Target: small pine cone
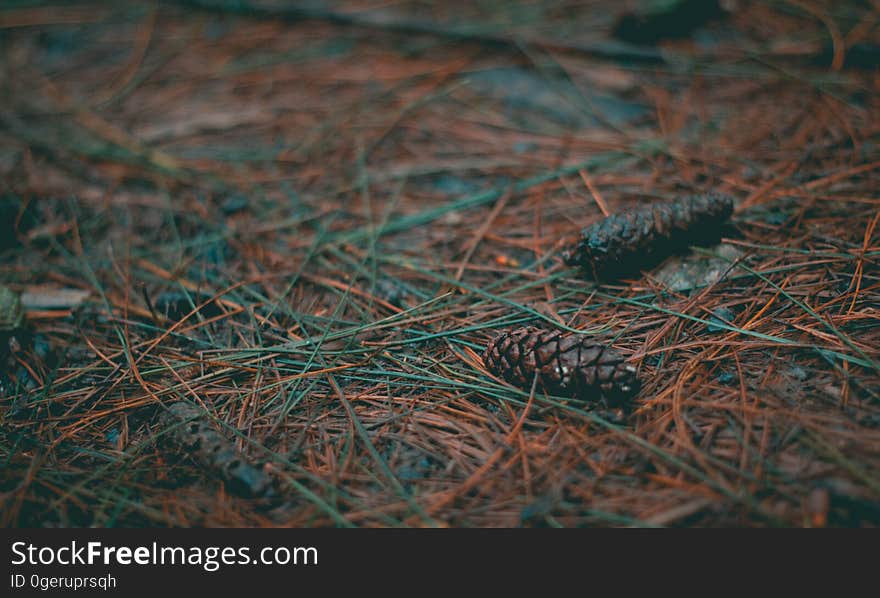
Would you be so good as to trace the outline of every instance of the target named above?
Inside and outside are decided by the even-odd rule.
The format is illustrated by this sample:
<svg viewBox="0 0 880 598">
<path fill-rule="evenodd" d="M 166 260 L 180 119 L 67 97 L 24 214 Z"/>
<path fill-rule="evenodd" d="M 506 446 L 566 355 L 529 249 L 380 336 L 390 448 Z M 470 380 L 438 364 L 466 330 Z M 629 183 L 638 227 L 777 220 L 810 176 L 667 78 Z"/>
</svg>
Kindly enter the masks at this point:
<svg viewBox="0 0 880 598">
<path fill-rule="evenodd" d="M 483 356 L 484 363 L 490 371 L 511 383 L 525 389 L 530 388 L 537 373 L 539 386 L 553 394 L 587 400 L 603 398 L 610 404 L 622 403 L 636 394 L 640 386 L 634 367 L 625 363 L 623 357 L 609 345 L 600 343 L 580 335 L 526 327 L 501 333 L 489 343 Z"/>
<path fill-rule="evenodd" d="M 691 245 L 711 243 L 720 237 L 721 227 L 733 212 L 733 198 L 726 195 L 709 194 L 691 196 L 675 201 L 645 206 L 609 216 L 582 230 L 578 242 L 562 254 L 567 265 L 581 267 L 583 271 L 597 280 L 613 280 L 654 266 L 667 257 L 685 250 Z"/>
<path fill-rule="evenodd" d="M 224 481 L 229 491 L 235 494 L 250 497 L 267 497 L 273 494 L 272 481 L 269 476 L 246 461 L 230 441 L 220 434 L 206 418 L 202 410 L 183 402 L 178 402 L 171 405 L 163 416 L 161 422 L 163 427 L 172 429 L 169 433 L 174 444 L 187 451 L 201 465 L 219 475 Z"/>
<path fill-rule="evenodd" d="M 27 329 L 24 310 L 20 295 L 4 285 L 0 284 L 0 377 L 9 364 L 3 363 L 9 355 L 18 351 L 30 344 L 31 336 Z"/>
<path fill-rule="evenodd" d="M 0 285 L 0 332 L 11 332 L 22 327 L 25 321 L 25 311 L 22 305 L 21 296 L 4 285 Z"/>
</svg>

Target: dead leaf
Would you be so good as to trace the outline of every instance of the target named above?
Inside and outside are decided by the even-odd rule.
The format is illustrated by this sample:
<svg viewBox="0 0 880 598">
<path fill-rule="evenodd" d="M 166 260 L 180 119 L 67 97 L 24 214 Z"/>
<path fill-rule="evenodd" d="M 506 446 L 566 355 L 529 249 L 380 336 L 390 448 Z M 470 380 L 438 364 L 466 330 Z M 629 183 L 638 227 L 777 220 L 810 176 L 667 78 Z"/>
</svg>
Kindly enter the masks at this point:
<svg viewBox="0 0 880 598">
<path fill-rule="evenodd" d="M 31 286 L 24 291 L 21 296 L 22 303 L 25 308 L 31 310 L 60 309 L 71 309 L 79 305 L 90 295 L 90 291 L 73 288 L 56 288 L 37 286 Z"/>
</svg>

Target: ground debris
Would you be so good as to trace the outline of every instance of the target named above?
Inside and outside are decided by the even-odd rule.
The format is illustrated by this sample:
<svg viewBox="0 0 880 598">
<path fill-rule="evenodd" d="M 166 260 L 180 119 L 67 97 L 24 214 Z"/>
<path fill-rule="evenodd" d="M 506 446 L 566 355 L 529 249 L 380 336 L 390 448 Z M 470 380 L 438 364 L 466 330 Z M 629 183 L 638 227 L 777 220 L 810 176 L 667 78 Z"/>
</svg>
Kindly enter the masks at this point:
<svg viewBox="0 0 880 598">
<path fill-rule="evenodd" d="M 642 3 L 644 6 L 636 10 L 623 13 L 615 24 L 613 31 L 614 36 L 624 41 L 635 44 L 652 45 L 666 39 L 684 38 L 692 34 L 695 30 L 713 20 L 722 17 L 725 13 L 720 0 L 656 0 Z"/>
<path fill-rule="evenodd" d="M 734 246 L 726 243 L 722 243 L 708 250 L 716 255 L 697 254 L 682 256 L 674 256 L 662 264 L 652 276 L 671 290 L 680 292 L 696 288 L 708 286 L 721 280 L 730 271 L 732 263 L 743 256 L 742 252 Z"/>
<path fill-rule="evenodd" d="M 26 309 L 44 310 L 72 309 L 78 306 L 89 297 L 90 291 L 74 288 L 55 288 L 47 286 L 31 286 L 24 291 L 21 296 L 22 303 Z"/>
</svg>

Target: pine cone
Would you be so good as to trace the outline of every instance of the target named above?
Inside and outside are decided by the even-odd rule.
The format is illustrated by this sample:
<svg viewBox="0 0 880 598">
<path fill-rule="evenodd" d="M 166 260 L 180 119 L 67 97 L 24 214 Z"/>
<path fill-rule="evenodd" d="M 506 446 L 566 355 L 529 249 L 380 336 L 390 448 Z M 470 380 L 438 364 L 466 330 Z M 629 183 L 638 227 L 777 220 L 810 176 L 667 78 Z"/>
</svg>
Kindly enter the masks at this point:
<svg viewBox="0 0 880 598">
<path fill-rule="evenodd" d="M 25 320 L 25 311 L 22 305 L 20 294 L 13 291 L 7 286 L 0 284 L 0 332 L 10 332 L 22 328 Z"/>
<path fill-rule="evenodd" d="M 733 198 L 727 195 L 709 194 L 688 197 L 672 202 L 645 206 L 609 216 L 593 225 L 582 230 L 578 243 L 563 253 L 564 261 L 571 266 L 580 266 L 584 272 L 598 280 L 612 280 L 650 268 L 669 256 L 684 251 L 690 246 L 711 243 L 720 237 L 722 225 L 733 213 Z"/>
<path fill-rule="evenodd" d="M 19 293 L 15 292 L 5 285 L 0 284 L 0 373 L 10 365 L 3 362 L 9 355 L 30 344 L 31 336 L 27 329 L 24 310 Z"/>
<path fill-rule="evenodd" d="M 247 463 L 231 442 L 219 433 L 207 420 L 201 410 L 186 403 L 180 402 L 171 405 L 163 416 L 162 425 L 169 428 L 173 443 L 190 452 L 201 465 L 217 473 L 224 481 L 231 492 L 240 495 L 252 497 L 264 497 L 273 495 L 271 478 L 262 471 Z"/>
<path fill-rule="evenodd" d="M 489 370 L 511 383 L 526 389 L 530 388 L 537 373 L 539 385 L 552 394 L 577 398 L 584 400 L 604 398 L 611 404 L 621 403 L 635 395 L 640 387 L 635 368 L 625 363 L 622 356 L 609 345 L 599 343 L 584 336 L 534 328 L 526 327 L 501 333 L 489 343 L 483 357 L 484 363 Z"/>
</svg>

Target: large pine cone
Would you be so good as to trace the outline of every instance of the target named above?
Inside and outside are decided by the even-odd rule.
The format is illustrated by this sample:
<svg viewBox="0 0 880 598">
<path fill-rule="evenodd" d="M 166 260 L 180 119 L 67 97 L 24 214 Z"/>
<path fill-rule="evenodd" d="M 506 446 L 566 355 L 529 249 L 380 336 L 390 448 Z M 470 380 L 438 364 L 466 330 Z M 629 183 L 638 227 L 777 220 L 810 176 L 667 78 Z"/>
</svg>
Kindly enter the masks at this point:
<svg viewBox="0 0 880 598">
<path fill-rule="evenodd" d="M 564 261 L 571 266 L 579 266 L 589 275 L 598 280 L 613 280 L 624 276 L 636 274 L 641 270 L 650 268 L 669 256 L 686 250 L 689 246 L 711 243 L 720 237 L 722 225 L 733 213 L 733 198 L 727 195 L 709 194 L 686 197 L 676 201 L 645 206 L 609 216 L 582 231 L 578 242 L 563 253 Z"/>
<path fill-rule="evenodd" d="M 604 398 L 610 404 L 622 403 L 636 394 L 640 386 L 634 367 L 625 363 L 623 357 L 609 345 L 600 343 L 580 335 L 526 327 L 500 334 L 489 343 L 483 357 L 484 363 L 489 370 L 511 383 L 525 389 L 530 389 L 536 373 L 539 386 L 552 394 L 587 400 Z"/>
</svg>

